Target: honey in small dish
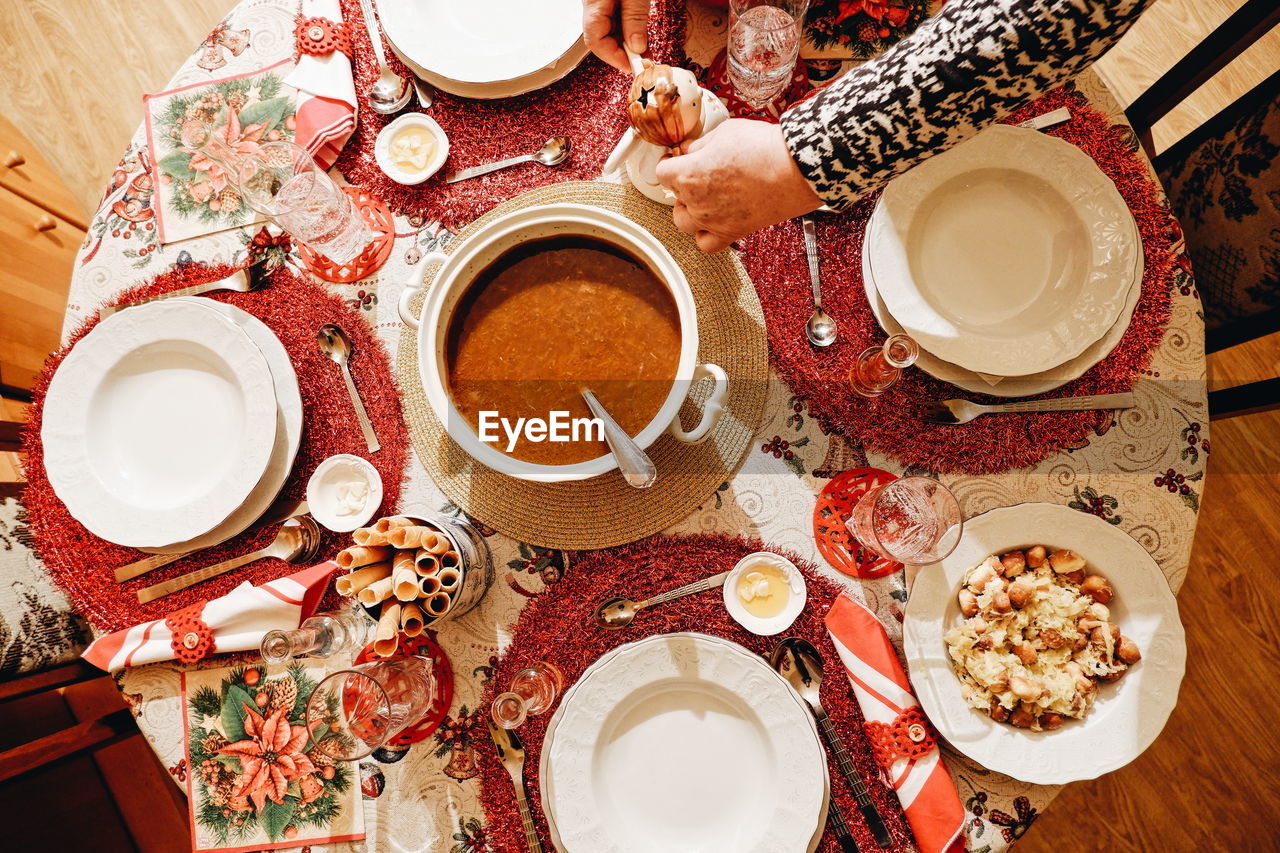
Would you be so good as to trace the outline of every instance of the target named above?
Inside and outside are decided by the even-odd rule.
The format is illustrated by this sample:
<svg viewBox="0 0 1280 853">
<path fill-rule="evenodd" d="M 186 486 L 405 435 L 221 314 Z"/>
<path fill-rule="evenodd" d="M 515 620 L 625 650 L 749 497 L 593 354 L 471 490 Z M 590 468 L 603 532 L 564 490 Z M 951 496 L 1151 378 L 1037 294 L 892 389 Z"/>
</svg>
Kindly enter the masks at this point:
<svg viewBox="0 0 1280 853">
<path fill-rule="evenodd" d="M 414 185 L 424 182 L 439 170 L 448 156 L 449 142 L 442 128 L 431 117 L 416 113 L 407 113 L 398 117 L 379 132 L 374 148 L 376 161 L 384 173 L 401 184 Z"/>
<path fill-rule="evenodd" d="M 778 634 L 790 627 L 804 607 L 807 597 L 806 581 L 797 567 L 788 559 L 772 552 L 756 552 L 741 559 L 726 579 L 724 587 L 724 602 L 731 616 L 742 626 L 753 633 L 763 636 Z"/>
<path fill-rule="evenodd" d="M 763 563 L 753 566 L 739 577 L 735 592 L 743 606 L 750 614 L 762 619 L 767 619 L 777 616 L 786 607 L 791 595 L 788 579 L 782 570 L 774 565 Z"/>
<path fill-rule="evenodd" d="M 392 163 L 407 174 L 417 175 L 427 170 L 434 160 L 438 146 L 435 136 L 427 127 L 411 124 L 401 128 L 392 134 L 388 147 L 388 153 Z"/>
</svg>

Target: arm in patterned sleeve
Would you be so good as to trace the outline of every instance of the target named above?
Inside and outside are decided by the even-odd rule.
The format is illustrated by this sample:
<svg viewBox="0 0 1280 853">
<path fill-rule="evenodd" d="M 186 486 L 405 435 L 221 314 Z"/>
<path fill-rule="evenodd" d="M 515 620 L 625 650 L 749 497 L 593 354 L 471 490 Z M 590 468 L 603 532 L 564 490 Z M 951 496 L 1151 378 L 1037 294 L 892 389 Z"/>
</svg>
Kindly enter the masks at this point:
<svg viewBox="0 0 1280 853">
<path fill-rule="evenodd" d="M 893 48 L 788 111 L 781 119 L 786 143 L 796 163 L 816 192 L 832 207 L 843 207 L 919 162 L 966 139 L 1033 98 L 1077 75 L 1116 41 L 1152 0 L 949 0 L 942 11 Z"/>
</svg>

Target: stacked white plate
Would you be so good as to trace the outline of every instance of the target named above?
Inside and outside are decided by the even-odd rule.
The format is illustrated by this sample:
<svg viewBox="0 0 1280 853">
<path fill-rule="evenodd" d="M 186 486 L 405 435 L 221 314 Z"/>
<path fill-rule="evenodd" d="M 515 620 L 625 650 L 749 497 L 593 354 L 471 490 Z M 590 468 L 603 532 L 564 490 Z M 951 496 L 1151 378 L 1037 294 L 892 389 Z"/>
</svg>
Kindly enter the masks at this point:
<svg viewBox="0 0 1280 853">
<path fill-rule="evenodd" d="M 72 348 L 51 381 L 45 404 L 41 434 L 49 483 L 74 517 L 95 535 L 116 543 L 152 551 L 177 553 L 222 542 L 249 527 L 276 498 L 290 471 L 302 433 L 302 408 L 296 375 L 283 345 L 263 323 L 238 308 L 208 300 L 183 296 L 123 310 L 101 322 Z"/>
<path fill-rule="evenodd" d="M 816 849 L 825 826 L 829 792 L 826 756 L 810 711 L 787 683 L 759 657 L 726 640 L 696 633 L 658 635 L 619 647 L 596 661 L 563 697 L 549 724 L 541 752 L 540 781 L 542 804 L 556 847 L 565 853 L 669 853 L 676 850 L 704 853 L 770 853 Z"/>
<path fill-rule="evenodd" d="M 402 61 L 420 77 L 443 91 L 463 97 L 482 99 L 510 97 L 542 88 L 566 76 L 588 53 L 582 35 L 582 0 L 466 0 L 376 0 L 377 12 L 388 41 Z"/>
<path fill-rule="evenodd" d="M 1107 355 L 1124 335 L 1141 291 L 1143 254 L 1136 222 L 1114 184 L 1085 153 L 1065 141 L 1028 129 L 997 124 L 970 140 L 921 164 L 889 184 L 868 223 L 863 248 L 863 278 L 873 312 L 886 332 L 910 334 L 922 348 L 918 364 L 924 371 L 971 392 L 1020 397 L 1050 390 L 1076 378 Z"/>
</svg>

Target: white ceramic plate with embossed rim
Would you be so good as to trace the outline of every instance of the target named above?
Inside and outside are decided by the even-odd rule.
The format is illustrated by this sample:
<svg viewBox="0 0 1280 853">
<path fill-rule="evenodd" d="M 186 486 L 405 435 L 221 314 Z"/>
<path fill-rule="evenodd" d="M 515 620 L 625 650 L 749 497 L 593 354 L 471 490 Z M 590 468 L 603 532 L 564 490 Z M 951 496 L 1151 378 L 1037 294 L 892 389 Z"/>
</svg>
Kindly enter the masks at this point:
<svg viewBox="0 0 1280 853">
<path fill-rule="evenodd" d="M 539 765 L 539 787 L 541 804 L 552 840 L 557 849 L 564 849 L 550 804 L 553 798 L 548 770 L 553 739 L 559 722 L 560 713 L 559 706 L 549 722 L 544 736 Z M 823 804 L 816 828 L 806 849 L 806 853 L 813 853 L 820 843 L 826 826 L 830 802 L 829 769 L 825 761 L 823 765 L 824 791 Z M 627 646 L 623 646 L 605 654 L 590 665 L 574 685 L 569 688 L 561 698 L 561 706 L 569 702 L 572 695 L 583 684 L 605 663 Z M 752 653 L 737 644 L 719 637 L 685 632 L 646 638 L 636 642 L 644 642 L 666 636 L 696 636 L 708 641 L 721 643 L 730 651 L 753 657 Z M 792 697 L 808 720 L 813 738 L 819 749 L 823 748 L 811 711 L 793 690 Z"/>
<path fill-rule="evenodd" d="M 1033 130 L 998 124 L 954 148 L 928 160 L 891 182 L 880 199 L 881 216 L 868 226 L 868 244 L 879 291 L 889 311 L 919 344 L 940 358 L 976 372 L 1013 377 L 1042 372 L 1077 356 L 1116 322 L 1124 305 L 1140 246 L 1132 229 L 1132 216 L 1114 184 L 1083 151 L 1068 143 Z"/>
<path fill-rule="evenodd" d="M 489 84 L 515 80 L 553 65 L 583 38 L 581 0 L 544 0 L 535 4 L 520 0 L 376 0 L 377 11 L 388 40 L 419 66 L 437 76 L 467 84 Z"/>
<path fill-rule="evenodd" d="M 266 468 L 260 480 L 246 499 L 226 520 L 207 533 L 186 541 L 158 547 L 146 547 L 141 550 L 157 553 L 181 553 L 218 544 L 241 533 L 262 516 L 277 498 L 291 471 L 299 447 L 303 429 L 303 408 L 296 373 L 286 349 L 269 327 L 255 316 L 235 306 L 213 300 L 194 297 L 179 297 L 172 300 L 192 303 L 222 316 L 239 326 L 260 350 L 270 369 L 277 405 L 275 442 Z"/>
<path fill-rule="evenodd" d="M 922 706 L 937 730 L 955 749 L 989 769 L 1034 784 L 1060 784 L 1094 778 L 1131 762 L 1156 739 L 1174 708 L 1185 667 L 1185 638 L 1175 598 L 1161 570 L 1143 546 L 1123 531 L 1102 519 L 1058 504 L 1031 503 L 991 510 L 967 521 L 956 551 L 938 564 L 922 567 L 910 592 L 903 625 L 904 647 L 910 678 Z M 966 573 L 990 555 L 1035 544 L 1072 549 L 1085 558 L 1090 569 L 1108 578 L 1116 594 L 1109 607 L 1124 635 L 1136 641 L 1143 658 L 1113 684 L 1101 684 L 1096 702 L 1083 720 L 1070 720 L 1057 730 L 1036 732 L 993 721 L 987 714 L 966 705 L 943 639 L 945 632 L 962 619 L 955 597 Z"/>
<path fill-rule="evenodd" d="M 488 100 L 513 97 L 546 87 L 565 77 L 579 65 L 588 53 L 585 42 L 578 40 L 566 53 L 553 63 L 530 74 L 512 80 L 481 84 L 463 82 L 440 76 L 416 63 L 392 42 L 392 49 L 415 74 L 438 89 L 460 97 L 481 100 Z"/>
<path fill-rule="evenodd" d="M 996 384 L 986 381 L 982 375 L 946 361 L 922 348 L 915 365 L 930 375 L 970 392 L 1000 397 L 1019 397 L 1040 394 L 1057 388 L 1079 377 L 1109 354 L 1121 340 L 1128 328 L 1141 293 L 1145 260 L 1143 251 L 1135 252 L 1135 270 L 1120 316 L 1100 339 L 1087 347 L 1081 354 L 1061 364 L 1039 373 L 1009 378 L 1005 377 Z M 878 293 L 867 244 L 864 236 L 862 263 L 864 290 L 873 313 L 882 328 L 889 335 L 907 333 L 889 311 Z M 1134 240 L 1141 241 L 1137 226 L 1133 221 Z M 879 211 L 878 204 L 870 219 L 875 219 Z"/>
<path fill-rule="evenodd" d="M 825 755 L 791 690 L 761 658 L 729 649 L 725 643 L 696 634 L 663 636 L 628 645 L 598 667 L 561 706 L 549 762 L 551 806 L 565 853 L 645 853 L 678 849 L 740 853 L 806 849 L 812 839 L 825 801 Z M 788 790 L 789 797 L 776 797 L 777 790 Z"/>
<path fill-rule="evenodd" d="M 158 547 L 193 538 L 214 529 L 241 505 L 262 478 L 275 445 L 277 409 L 271 371 L 261 351 L 238 325 L 208 309 L 172 299 L 121 311 L 104 320 L 74 346 L 52 378 L 45 404 L 41 434 L 49 481 L 72 515 L 96 536 L 130 547 Z"/>
</svg>

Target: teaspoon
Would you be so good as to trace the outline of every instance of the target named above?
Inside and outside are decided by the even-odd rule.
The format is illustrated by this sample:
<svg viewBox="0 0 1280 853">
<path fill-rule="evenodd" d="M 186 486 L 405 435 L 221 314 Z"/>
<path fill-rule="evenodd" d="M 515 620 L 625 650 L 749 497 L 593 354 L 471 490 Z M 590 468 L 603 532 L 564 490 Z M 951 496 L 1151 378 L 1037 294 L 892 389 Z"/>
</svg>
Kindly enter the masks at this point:
<svg viewBox="0 0 1280 853">
<path fill-rule="evenodd" d="M 350 372 L 348 362 L 352 349 L 350 341 L 343 329 L 335 324 L 326 324 L 320 328 L 317 334 L 317 340 L 320 350 L 340 366 L 344 380 L 369 452 L 377 452 L 380 448 L 380 443 L 374 431 Z"/>
<path fill-rule="evenodd" d="M 383 48 L 379 22 L 372 6 L 371 0 L 361 0 L 361 8 L 366 27 L 378 65 L 379 77 L 370 91 L 369 96 L 370 105 L 374 111 L 383 114 L 394 113 L 404 108 L 413 96 L 413 91 L 408 82 L 389 68 Z"/>
<path fill-rule="evenodd" d="M 802 220 L 802 224 L 806 254 L 810 275 L 812 292 L 815 309 L 806 324 L 806 334 L 809 340 L 814 346 L 827 347 L 836 340 L 837 333 L 835 320 L 822 310 L 818 255 L 814 221 L 806 215 Z"/>
<path fill-rule="evenodd" d="M 608 445 L 626 482 L 635 489 L 645 489 L 653 485 L 657 478 L 657 470 L 653 462 L 624 429 L 617 423 L 589 389 L 584 389 L 580 392 L 594 416 L 602 422 L 605 441 Z"/>
<path fill-rule="evenodd" d="M 836 757 L 840 769 L 851 788 L 878 846 L 884 848 L 892 847 L 892 839 L 843 743 L 821 703 L 820 696 L 823 668 L 821 655 L 811 643 L 799 637 L 787 637 L 778 643 L 771 654 L 770 663 L 780 673 L 811 708 L 822 732 Z"/>
<path fill-rule="evenodd" d="M 567 137 L 556 136 L 550 138 L 535 152 L 506 159 L 449 173 L 445 179 L 447 183 L 453 183 L 528 162 L 535 162 L 548 167 L 556 167 L 565 162 L 571 155 L 572 143 Z"/>
<path fill-rule="evenodd" d="M 632 622 L 638 612 L 646 608 L 698 593 L 721 587 L 731 572 L 726 571 L 722 573 L 693 582 L 641 601 L 636 601 L 623 597 L 612 598 L 601 602 L 597 607 L 594 616 L 597 624 L 607 629 L 614 630 L 624 628 Z"/>
</svg>

